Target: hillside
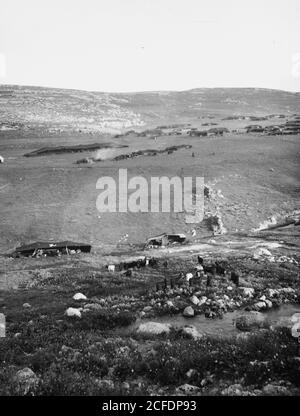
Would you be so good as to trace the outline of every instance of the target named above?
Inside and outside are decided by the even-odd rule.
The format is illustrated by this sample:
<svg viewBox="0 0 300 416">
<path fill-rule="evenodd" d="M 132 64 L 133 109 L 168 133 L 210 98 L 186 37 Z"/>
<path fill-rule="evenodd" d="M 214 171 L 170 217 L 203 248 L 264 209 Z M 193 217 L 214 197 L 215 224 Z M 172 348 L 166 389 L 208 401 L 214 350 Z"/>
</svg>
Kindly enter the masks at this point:
<svg viewBox="0 0 300 416">
<path fill-rule="evenodd" d="M 224 117 L 242 115 L 256 115 L 261 116 L 273 114 L 291 115 L 298 112 L 300 105 L 300 93 L 294 93 L 276 90 L 245 88 L 241 89 L 219 88 L 209 89 L 205 88 L 179 92 L 106 93 L 36 87 L 5 85 L 0 85 L 0 130 L 23 130 L 39 128 L 56 131 L 81 130 L 95 132 L 113 132 L 135 127 L 156 125 L 162 122 L 182 122 L 209 117 Z"/>
</svg>

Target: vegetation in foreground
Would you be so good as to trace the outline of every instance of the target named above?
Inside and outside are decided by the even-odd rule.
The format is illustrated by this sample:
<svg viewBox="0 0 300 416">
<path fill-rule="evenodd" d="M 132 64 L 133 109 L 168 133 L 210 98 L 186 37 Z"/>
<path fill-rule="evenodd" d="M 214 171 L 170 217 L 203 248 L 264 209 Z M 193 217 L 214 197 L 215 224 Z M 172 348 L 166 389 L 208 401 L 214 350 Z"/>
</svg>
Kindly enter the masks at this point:
<svg viewBox="0 0 300 416">
<path fill-rule="evenodd" d="M 164 335 L 143 335 L 127 329 L 132 324 L 150 299 L 152 282 L 140 278 L 138 273 L 127 279 L 120 275 L 110 276 L 106 273 L 92 274 L 88 271 L 76 273 L 71 268 L 55 278 L 47 278 L 22 290 L 0 293 L 0 305 L 7 318 L 7 337 L 0 339 L 0 395 L 91 395 L 162 394 L 251 395 L 278 395 L 300 394 L 300 363 L 297 340 L 291 337 L 290 330 L 285 328 L 259 330 L 244 337 L 216 338 L 205 336 L 198 340 L 189 339 L 175 329 Z M 64 316 L 66 309 L 71 306 L 78 307 L 84 302 L 73 301 L 72 296 L 79 291 L 88 295 L 88 302 L 98 306 L 83 314 L 81 318 Z M 259 274 L 263 268 L 258 268 L 258 275 L 253 276 L 254 286 L 267 287 L 276 280 L 276 275 L 270 276 L 270 272 L 257 283 Z M 27 368 L 33 371 L 24 379 L 19 372 Z M 286 286 L 282 274 L 283 283 L 277 281 L 277 285 Z M 288 270 L 289 284 L 293 274 Z"/>
</svg>

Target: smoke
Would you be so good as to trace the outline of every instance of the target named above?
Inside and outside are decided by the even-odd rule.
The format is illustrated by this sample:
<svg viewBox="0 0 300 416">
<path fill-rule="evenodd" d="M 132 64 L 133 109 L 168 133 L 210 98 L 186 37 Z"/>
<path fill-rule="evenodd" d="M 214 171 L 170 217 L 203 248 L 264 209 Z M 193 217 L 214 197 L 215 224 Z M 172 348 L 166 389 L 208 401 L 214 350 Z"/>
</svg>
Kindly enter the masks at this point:
<svg viewBox="0 0 300 416">
<path fill-rule="evenodd" d="M 119 153 L 115 150 L 117 149 L 111 149 L 105 148 L 107 149 L 100 149 L 96 151 L 93 157 L 94 160 L 104 160 L 111 159 L 117 155 Z"/>
</svg>

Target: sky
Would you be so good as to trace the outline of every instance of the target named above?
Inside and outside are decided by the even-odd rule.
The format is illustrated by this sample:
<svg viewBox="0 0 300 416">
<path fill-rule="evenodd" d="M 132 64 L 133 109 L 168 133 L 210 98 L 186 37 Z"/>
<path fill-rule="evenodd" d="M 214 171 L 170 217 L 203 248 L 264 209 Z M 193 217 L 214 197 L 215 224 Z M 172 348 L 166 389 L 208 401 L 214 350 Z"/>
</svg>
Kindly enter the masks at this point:
<svg viewBox="0 0 300 416">
<path fill-rule="evenodd" d="M 300 92 L 300 0 L 25 0 L 0 0 L 0 84 L 36 85 L 41 86 L 115 92 L 171 90 L 181 90 L 204 87 L 254 87 L 277 89 Z"/>
</svg>

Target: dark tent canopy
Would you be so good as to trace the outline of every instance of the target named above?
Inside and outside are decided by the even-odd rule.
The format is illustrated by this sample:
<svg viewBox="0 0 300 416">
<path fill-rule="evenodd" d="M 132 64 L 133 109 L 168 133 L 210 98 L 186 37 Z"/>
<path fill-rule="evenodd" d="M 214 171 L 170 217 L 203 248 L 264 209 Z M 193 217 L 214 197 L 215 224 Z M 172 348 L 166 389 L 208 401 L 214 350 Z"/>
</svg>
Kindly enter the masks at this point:
<svg viewBox="0 0 300 416">
<path fill-rule="evenodd" d="M 51 251 L 56 252 L 62 252 L 70 250 L 79 250 L 82 252 L 89 253 L 91 250 L 91 245 L 83 243 L 79 243 L 70 241 L 64 241 L 60 242 L 36 242 L 31 244 L 23 245 L 17 248 L 13 254 L 17 256 L 31 256 L 39 250 L 47 251 L 49 254 Z"/>
</svg>

